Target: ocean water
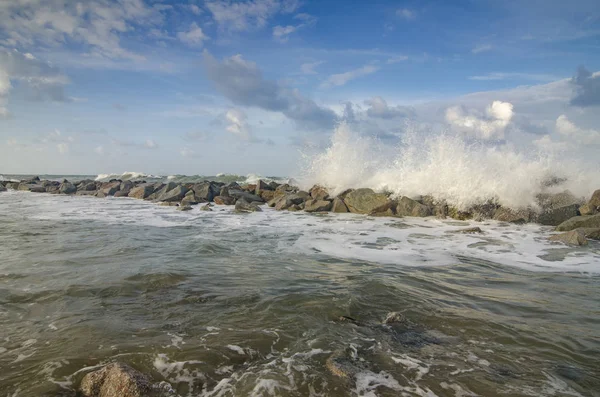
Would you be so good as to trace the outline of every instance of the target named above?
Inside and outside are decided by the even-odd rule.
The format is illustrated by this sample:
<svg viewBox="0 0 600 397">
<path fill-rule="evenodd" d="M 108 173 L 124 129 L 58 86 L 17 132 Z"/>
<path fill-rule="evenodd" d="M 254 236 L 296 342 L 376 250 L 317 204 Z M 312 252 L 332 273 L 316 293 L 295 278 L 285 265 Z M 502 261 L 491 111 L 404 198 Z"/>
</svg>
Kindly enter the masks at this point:
<svg viewBox="0 0 600 397">
<path fill-rule="evenodd" d="M 75 396 L 75 387 L 87 371 L 117 359 L 172 385 L 183 396 L 600 396 L 600 242 L 574 248 L 546 241 L 552 229 L 537 225 L 512 225 L 495 222 L 462 222 L 429 218 L 379 218 L 357 215 L 278 212 L 266 207 L 261 213 L 235 214 L 230 207 L 216 206 L 214 211 L 180 211 L 133 199 L 74 197 L 13 191 L 0 194 L 0 396 Z M 391 326 L 381 324 L 389 312 L 400 312 L 404 320 Z M 463 228 L 479 226 L 483 234 L 456 233 Z M 342 322 L 341 315 L 357 320 Z"/>
</svg>

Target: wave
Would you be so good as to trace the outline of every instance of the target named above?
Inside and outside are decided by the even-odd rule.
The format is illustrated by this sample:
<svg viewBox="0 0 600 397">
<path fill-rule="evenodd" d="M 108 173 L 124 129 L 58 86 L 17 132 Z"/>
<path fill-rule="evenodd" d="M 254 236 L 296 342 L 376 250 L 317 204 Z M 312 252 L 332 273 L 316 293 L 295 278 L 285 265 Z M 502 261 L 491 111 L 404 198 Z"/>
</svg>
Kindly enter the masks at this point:
<svg viewBox="0 0 600 397">
<path fill-rule="evenodd" d="M 127 180 L 155 179 L 161 179 L 164 177 L 149 174 L 145 174 L 140 172 L 125 172 L 121 174 L 99 174 L 95 179 L 96 181 L 100 181 L 104 182 L 112 179 Z"/>
<path fill-rule="evenodd" d="M 371 188 L 378 191 L 386 191 L 395 196 L 417 197 L 428 194 L 438 200 L 444 200 L 458 209 L 464 209 L 491 201 L 511 208 L 538 207 L 536 196 L 543 192 L 552 193 L 567 190 L 579 197 L 589 197 L 594 190 L 600 187 L 600 165 L 596 163 L 587 163 L 577 157 L 549 152 L 525 150 L 519 151 L 511 144 L 505 143 L 492 146 L 488 143 L 468 140 L 462 137 L 444 132 L 424 135 L 409 132 L 397 146 L 389 147 L 376 140 L 356 134 L 347 124 L 341 124 L 331 138 L 330 146 L 322 152 L 304 156 L 305 162 L 300 180 L 301 186 L 306 189 L 315 184 L 324 185 L 335 195 L 348 188 Z"/>
</svg>

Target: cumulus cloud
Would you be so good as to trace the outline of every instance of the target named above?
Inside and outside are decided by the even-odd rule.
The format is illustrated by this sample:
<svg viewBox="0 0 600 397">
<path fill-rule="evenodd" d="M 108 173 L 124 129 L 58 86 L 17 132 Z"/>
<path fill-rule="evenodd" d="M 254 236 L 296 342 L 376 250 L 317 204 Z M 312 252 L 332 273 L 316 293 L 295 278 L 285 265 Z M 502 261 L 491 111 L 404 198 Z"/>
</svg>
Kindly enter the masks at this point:
<svg viewBox="0 0 600 397">
<path fill-rule="evenodd" d="M 590 145 L 600 145 L 600 131 L 591 129 L 584 129 L 579 127 L 569 120 L 566 115 L 560 115 L 556 121 L 556 131 L 564 138 L 579 144 Z"/>
<path fill-rule="evenodd" d="M 194 21 L 190 26 L 190 30 L 182 32 L 178 32 L 177 36 L 179 40 L 189 45 L 194 46 L 202 46 L 203 42 L 209 38 L 197 24 Z"/>
<path fill-rule="evenodd" d="M 237 108 L 234 108 L 227 111 L 224 116 L 224 120 L 226 124 L 226 131 L 232 134 L 238 138 L 244 141 L 252 142 L 256 142 L 257 140 L 252 134 L 250 125 L 249 125 L 247 116 L 242 110 Z"/>
<path fill-rule="evenodd" d="M 256 0 L 244 1 L 222 0 L 206 1 L 206 6 L 212 14 L 214 19 L 222 30 L 233 32 L 240 32 L 262 28 L 267 25 L 268 20 L 279 13 L 286 14 L 292 13 L 299 7 L 300 3 L 298 0 Z"/>
<path fill-rule="evenodd" d="M 413 10 L 411 10 L 406 8 L 403 8 L 396 10 L 396 15 L 406 20 L 412 20 L 416 18 L 416 12 Z"/>
<path fill-rule="evenodd" d="M 362 67 L 344 73 L 336 74 L 331 75 L 321 86 L 323 88 L 341 86 L 345 85 L 349 81 L 377 72 L 379 69 L 379 67 L 372 65 L 366 65 Z"/>
<path fill-rule="evenodd" d="M 399 117 L 408 117 L 413 115 L 414 113 L 411 108 L 400 106 L 394 106 L 390 107 L 384 99 L 379 96 L 377 96 L 363 102 L 369 106 L 367 113 L 369 117 L 385 119 L 391 119 Z"/>
<path fill-rule="evenodd" d="M 98 0 L 86 2 L 79 2 L 64 0 L 24 0 L 20 1 L 0 1 L 0 44 L 12 47 L 39 45 L 50 47 L 60 46 L 66 43 L 82 44 L 88 47 L 93 54 L 109 58 L 119 58 L 143 61 L 144 57 L 126 49 L 121 46 L 120 35 L 138 28 L 158 25 L 163 19 L 161 12 L 165 7 L 147 5 L 143 0 L 114 1 L 108 0 Z"/>
<path fill-rule="evenodd" d="M 488 51 L 492 50 L 492 45 L 488 44 L 481 44 L 476 46 L 470 51 L 474 54 L 477 54 Z"/>
<path fill-rule="evenodd" d="M 575 86 L 576 94 L 570 101 L 571 105 L 582 107 L 600 105 L 600 73 L 595 73 L 593 74 L 584 67 L 580 66 L 575 77 L 570 82 Z"/>
<path fill-rule="evenodd" d="M 318 105 L 314 101 L 303 96 L 296 90 L 289 89 L 276 82 L 265 79 L 256 64 L 246 60 L 239 54 L 225 59 L 221 63 L 205 50 L 204 61 L 208 77 L 215 85 L 218 91 L 237 105 L 260 108 L 266 110 L 282 113 L 302 127 L 320 129 L 331 129 L 337 120 L 337 116 L 332 110 Z"/>
<path fill-rule="evenodd" d="M 445 117 L 450 126 L 457 131 L 478 139 L 487 140 L 498 140 L 503 139 L 505 130 L 513 118 L 513 105 L 509 102 L 495 101 L 486 108 L 485 115 L 478 115 L 474 110 L 468 111 L 459 106 L 450 107 L 446 111 Z"/>
</svg>

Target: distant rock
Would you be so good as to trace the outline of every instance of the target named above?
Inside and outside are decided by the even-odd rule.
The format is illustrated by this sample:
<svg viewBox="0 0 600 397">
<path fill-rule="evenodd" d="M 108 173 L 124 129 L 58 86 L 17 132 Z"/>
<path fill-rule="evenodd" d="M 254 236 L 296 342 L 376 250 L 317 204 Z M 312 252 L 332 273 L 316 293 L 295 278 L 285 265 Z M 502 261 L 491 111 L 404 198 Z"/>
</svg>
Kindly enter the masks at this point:
<svg viewBox="0 0 600 397">
<path fill-rule="evenodd" d="M 551 236 L 548 240 L 555 242 L 560 242 L 564 243 L 568 245 L 579 246 L 587 245 L 587 240 L 584 231 L 580 229 L 576 229 L 567 232 Z"/>
<path fill-rule="evenodd" d="M 348 213 L 349 211 L 342 198 L 337 197 L 333 200 L 332 205 L 332 207 L 331 211 L 335 213 Z"/>
<path fill-rule="evenodd" d="M 425 217 L 432 215 L 431 208 L 417 201 L 410 198 L 404 196 L 397 200 L 396 205 L 396 215 L 399 216 Z"/>
<path fill-rule="evenodd" d="M 244 199 L 245 198 L 241 198 L 239 199 L 238 199 L 235 205 L 235 211 L 238 212 L 258 212 L 262 211 L 257 202 L 249 202 Z"/>
<path fill-rule="evenodd" d="M 220 194 L 221 187 L 213 182 L 204 182 L 197 184 L 193 185 L 192 189 L 197 197 L 198 202 L 208 202 L 213 201 L 214 197 Z"/>
<path fill-rule="evenodd" d="M 562 223 L 556 227 L 556 231 L 569 231 L 580 228 L 600 228 L 600 213 L 593 215 L 577 216 L 570 219 Z"/>
<path fill-rule="evenodd" d="M 600 189 L 598 190 L 597 190 L 593 193 L 591 198 L 586 204 L 582 205 L 579 209 L 581 215 L 593 215 L 599 213 L 600 213 Z"/>
<path fill-rule="evenodd" d="M 518 224 L 522 224 L 530 222 L 531 216 L 531 211 L 527 209 L 514 210 L 509 208 L 504 207 L 500 207 L 495 211 L 493 219 L 499 221 L 513 223 Z"/>
<path fill-rule="evenodd" d="M 256 185 L 255 189 L 255 193 L 257 196 L 261 196 L 261 192 L 268 191 L 274 191 L 274 189 L 268 184 L 262 180 L 259 180 Z"/>
<path fill-rule="evenodd" d="M 228 196 L 218 196 L 214 197 L 214 202 L 215 204 L 224 205 L 231 205 L 235 204 L 236 199 L 232 197 Z"/>
<path fill-rule="evenodd" d="M 99 370 L 86 374 L 83 378 L 80 385 L 79 390 L 83 397 L 157 397 L 176 396 L 174 391 L 165 381 L 154 385 L 151 379 L 146 375 L 136 370 L 125 364 L 119 363 L 113 363 L 107 365 Z"/>
<path fill-rule="evenodd" d="M 325 212 L 329 211 L 332 207 L 332 202 L 327 200 L 310 199 L 305 202 L 305 204 L 304 211 L 309 212 Z"/>
<path fill-rule="evenodd" d="M 386 211 L 391 205 L 391 201 L 385 194 L 379 193 L 375 193 L 372 189 L 366 188 L 362 188 L 350 192 L 345 196 L 344 201 L 349 211 L 353 213 L 368 214 Z"/>
<path fill-rule="evenodd" d="M 188 190 L 185 186 L 180 185 L 158 196 L 157 200 L 165 202 L 177 202 L 182 200 L 185 196 Z"/>
<path fill-rule="evenodd" d="M 59 193 L 64 194 L 72 194 L 76 193 L 77 189 L 72 183 L 68 182 L 63 182 L 59 187 Z"/>
<path fill-rule="evenodd" d="M 229 196 L 233 197 L 238 200 L 242 198 L 246 201 L 249 202 L 263 202 L 262 198 L 251 193 L 246 192 L 242 190 L 234 190 L 230 189 L 229 192 Z"/>
</svg>

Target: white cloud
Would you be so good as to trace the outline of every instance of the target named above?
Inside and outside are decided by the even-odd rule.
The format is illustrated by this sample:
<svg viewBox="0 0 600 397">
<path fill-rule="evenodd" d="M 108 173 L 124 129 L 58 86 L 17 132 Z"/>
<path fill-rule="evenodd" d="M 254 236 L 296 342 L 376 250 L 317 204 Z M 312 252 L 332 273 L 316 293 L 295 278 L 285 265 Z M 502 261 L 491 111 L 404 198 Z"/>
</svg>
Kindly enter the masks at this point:
<svg viewBox="0 0 600 397">
<path fill-rule="evenodd" d="M 372 65 L 366 65 L 366 66 L 343 73 L 331 75 L 321 86 L 323 88 L 341 86 L 345 85 L 348 82 L 357 78 L 371 74 L 377 72 L 379 69 L 379 67 Z"/>
<path fill-rule="evenodd" d="M 393 64 L 402 62 L 408 60 L 409 58 L 408 56 L 400 55 L 389 58 L 386 62 L 388 64 Z"/>
<path fill-rule="evenodd" d="M 299 1 L 295 0 L 257 0 L 243 1 L 239 2 L 230 0 L 215 0 L 206 2 L 206 6 L 212 14 L 214 19 L 222 30 L 233 32 L 240 32 L 262 28 L 267 25 L 268 20 L 277 14 L 281 13 L 285 14 L 294 12 L 299 6 Z"/>
<path fill-rule="evenodd" d="M 365 104 L 369 106 L 367 110 L 367 115 L 370 117 L 385 119 L 391 119 L 399 117 L 406 117 L 412 115 L 413 111 L 409 108 L 400 106 L 388 106 L 387 102 L 380 96 L 377 96 L 365 101 Z"/>
<path fill-rule="evenodd" d="M 488 44 L 481 44 L 476 46 L 470 51 L 474 54 L 476 54 L 492 50 L 492 45 Z"/>
<path fill-rule="evenodd" d="M 180 155 L 183 157 L 193 157 L 195 156 L 195 152 L 189 148 L 187 147 L 183 147 L 185 148 L 180 149 Z"/>
<path fill-rule="evenodd" d="M 152 149 L 154 149 L 158 147 L 158 145 L 155 141 L 151 140 L 146 140 L 144 144 L 145 148 Z"/>
<path fill-rule="evenodd" d="M 102 146 L 97 146 L 94 150 L 95 153 L 99 155 L 104 155 L 105 151 L 104 152 L 104 147 Z"/>
<path fill-rule="evenodd" d="M 315 62 L 307 63 L 302 64 L 300 68 L 302 73 L 303 74 L 308 75 L 312 75 L 317 74 L 319 73 L 315 71 L 315 68 L 324 63 L 323 61 L 319 61 Z"/>
<path fill-rule="evenodd" d="M 60 154 L 66 154 L 68 153 L 70 148 L 69 149 L 69 144 L 65 143 L 60 143 L 56 145 L 56 146 Z"/>
<path fill-rule="evenodd" d="M 190 7 L 189 8 L 192 13 L 196 15 L 200 15 L 202 12 L 202 10 L 196 5 L 192 4 L 188 6 Z"/>
<path fill-rule="evenodd" d="M 277 40 L 281 42 L 285 42 L 288 40 L 288 36 L 292 33 L 296 31 L 298 28 L 297 26 L 287 25 L 289 26 L 275 26 L 273 29 L 273 37 Z"/>
<path fill-rule="evenodd" d="M 549 82 L 558 80 L 557 76 L 546 74 L 517 73 L 510 73 L 494 72 L 483 75 L 470 76 L 469 80 L 483 81 L 506 80 L 510 80 L 519 79 L 536 81 L 543 82 Z"/>
<path fill-rule="evenodd" d="M 413 10 L 411 10 L 406 8 L 403 8 L 396 10 L 396 15 L 406 20 L 412 20 L 416 18 L 416 12 Z"/>
<path fill-rule="evenodd" d="M 228 110 L 225 114 L 225 120 L 227 125 L 225 130 L 244 141 L 256 141 L 252 134 L 250 126 L 247 119 L 247 116 L 241 109 L 235 108 Z"/>
<path fill-rule="evenodd" d="M 570 121 L 566 115 L 560 115 L 556 121 L 555 127 L 557 132 L 565 139 L 579 144 L 590 145 L 600 145 L 600 131 L 589 129 L 582 129 Z"/>
<path fill-rule="evenodd" d="M 196 46 L 201 46 L 205 40 L 208 40 L 209 38 L 197 24 L 194 21 L 190 26 L 189 30 L 185 32 L 178 32 L 177 37 L 183 42 L 189 45 Z"/>
<path fill-rule="evenodd" d="M 450 124 L 452 128 L 460 132 L 478 139 L 487 140 L 499 140 L 504 138 L 504 133 L 506 128 L 512 120 L 514 113 L 512 104 L 507 102 L 495 101 L 486 108 L 485 116 L 478 115 L 474 110 L 466 111 L 461 106 L 455 106 L 451 107 L 446 110 L 446 121 Z"/>
</svg>

